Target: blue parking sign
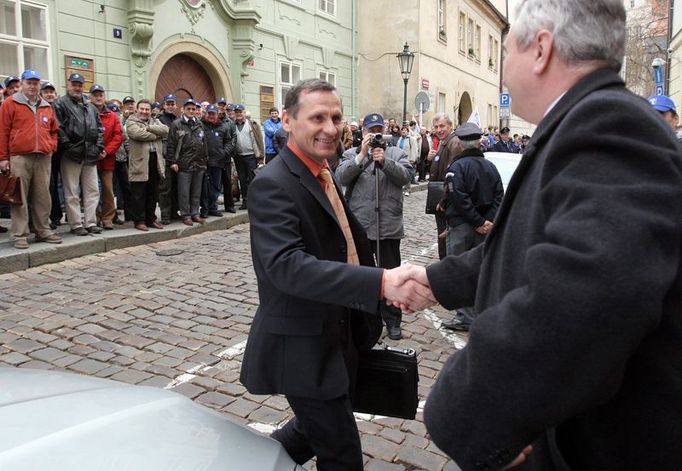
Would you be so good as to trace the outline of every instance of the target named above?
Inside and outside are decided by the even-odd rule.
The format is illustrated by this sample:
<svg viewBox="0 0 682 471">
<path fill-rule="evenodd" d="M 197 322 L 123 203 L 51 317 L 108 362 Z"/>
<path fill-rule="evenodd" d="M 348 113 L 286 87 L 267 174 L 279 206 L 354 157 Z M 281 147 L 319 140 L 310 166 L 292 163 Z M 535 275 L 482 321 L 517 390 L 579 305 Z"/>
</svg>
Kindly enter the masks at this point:
<svg viewBox="0 0 682 471">
<path fill-rule="evenodd" d="M 500 93 L 500 107 L 502 108 L 506 108 L 510 107 L 511 98 L 509 93 Z"/>
</svg>

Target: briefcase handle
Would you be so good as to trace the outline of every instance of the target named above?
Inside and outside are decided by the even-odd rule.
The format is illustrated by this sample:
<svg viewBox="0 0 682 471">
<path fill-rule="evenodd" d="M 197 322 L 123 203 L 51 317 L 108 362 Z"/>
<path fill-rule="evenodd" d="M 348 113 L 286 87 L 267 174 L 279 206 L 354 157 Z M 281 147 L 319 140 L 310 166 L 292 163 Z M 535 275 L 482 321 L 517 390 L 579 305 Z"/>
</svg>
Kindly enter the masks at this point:
<svg viewBox="0 0 682 471">
<path fill-rule="evenodd" d="M 405 349 L 397 347 L 393 347 L 389 346 L 386 344 L 381 340 L 379 340 L 376 345 L 380 347 L 379 349 L 400 353 L 411 356 L 416 355 L 416 350 L 411 348 L 407 349 Z"/>
</svg>

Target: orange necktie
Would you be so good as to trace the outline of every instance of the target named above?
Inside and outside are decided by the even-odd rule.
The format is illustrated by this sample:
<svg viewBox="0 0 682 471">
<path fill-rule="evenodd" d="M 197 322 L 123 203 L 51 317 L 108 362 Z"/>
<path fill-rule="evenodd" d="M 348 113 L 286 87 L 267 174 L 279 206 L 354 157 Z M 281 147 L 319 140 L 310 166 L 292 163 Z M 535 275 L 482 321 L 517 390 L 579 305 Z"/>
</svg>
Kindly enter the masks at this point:
<svg viewBox="0 0 682 471">
<path fill-rule="evenodd" d="M 325 193 L 329 200 L 333 208 L 340 225 L 347 244 L 347 263 L 354 265 L 359 265 L 359 261 L 356 248 L 343 205 L 340 199 L 329 170 L 326 168 L 322 168 L 319 174 L 319 178 L 325 183 L 324 188 Z"/>
</svg>

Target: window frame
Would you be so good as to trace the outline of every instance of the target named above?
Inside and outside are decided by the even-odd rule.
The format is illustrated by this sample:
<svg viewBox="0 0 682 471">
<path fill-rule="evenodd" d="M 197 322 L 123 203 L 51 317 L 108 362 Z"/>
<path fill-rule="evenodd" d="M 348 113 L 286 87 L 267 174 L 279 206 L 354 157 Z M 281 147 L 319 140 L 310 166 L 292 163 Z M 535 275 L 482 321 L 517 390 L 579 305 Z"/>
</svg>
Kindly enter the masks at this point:
<svg viewBox="0 0 682 471">
<path fill-rule="evenodd" d="M 467 20 L 466 13 L 459 11 L 459 48 L 460 52 L 466 54 L 466 28 Z"/>
<path fill-rule="evenodd" d="M 317 0 L 317 7 L 318 11 L 319 11 L 332 16 L 336 16 L 336 0 Z M 330 4 L 332 10 L 330 13 L 329 8 Z"/>
<path fill-rule="evenodd" d="M 334 86 L 336 87 L 336 81 L 337 75 L 336 71 L 327 69 L 319 69 L 318 72 L 318 77 L 322 80 L 324 80 L 330 83 Z M 334 78 L 333 82 L 328 79 L 330 75 L 334 77 Z"/>
<path fill-rule="evenodd" d="M 437 0 L 436 8 L 437 10 L 437 27 L 438 39 L 443 42 L 447 42 L 447 5 L 446 0 Z"/>
<path fill-rule="evenodd" d="M 31 48 L 44 50 L 45 56 L 44 70 L 33 65 L 40 73 L 44 80 L 51 81 L 52 71 L 52 59 L 50 19 L 50 11 L 48 5 L 33 1 L 21 0 L 5 0 L 5 2 L 14 4 L 14 19 L 15 35 L 0 33 L 0 42 L 15 46 L 17 53 L 17 57 L 16 70 L 10 71 L 6 71 L 0 70 L 0 74 L 9 75 L 15 75 L 28 68 L 25 60 L 26 50 Z M 45 15 L 44 34 L 46 39 L 42 40 L 30 38 L 24 36 L 22 17 L 22 6 L 26 6 L 44 11 Z"/>
<path fill-rule="evenodd" d="M 292 88 L 295 83 L 300 79 L 303 69 L 303 65 L 299 62 L 280 59 L 278 62 L 277 81 L 277 100 L 279 101 L 278 106 L 281 110 L 284 106 L 285 98 L 283 94 L 283 88 L 287 88 L 287 91 Z M 290 82 L 283 82 L 282 77 L 282 66 L 288 66 L 289 70 L 289 76 Z M 299 68 L 298 74 L 299 76 L 298 80 L 293 80 L 293 68 Z"/>
</svg>

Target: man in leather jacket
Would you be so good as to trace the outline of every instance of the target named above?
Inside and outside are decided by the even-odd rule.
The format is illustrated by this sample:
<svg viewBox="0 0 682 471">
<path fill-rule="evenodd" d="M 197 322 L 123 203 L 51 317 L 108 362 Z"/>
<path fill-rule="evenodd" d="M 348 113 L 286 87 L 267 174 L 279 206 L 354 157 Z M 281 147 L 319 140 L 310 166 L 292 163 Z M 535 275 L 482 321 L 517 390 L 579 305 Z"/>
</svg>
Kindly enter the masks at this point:
<svg viewBox="0 0 682 471">
<path fill-rule="evenodd" d="M 100 198 L 96 165 L 98 161 L 105 158 L 103 130 L 96 108 L 83 97 L 84 76 L 75 73 L 68 76 L 67 93 L 56 101 L 54 107 L 56 117 L 60 124 L 57 153 L 61 159 L 61 170 L 67 219 L 73 234 L 83 236 L 89 233 L 101 233 L 102 229 L 96 225 L 96 209 Z M 81 204 L 79 188 L 82 192 L 84 213 L 82 220 L 80 209 Z"/>
</svg>

